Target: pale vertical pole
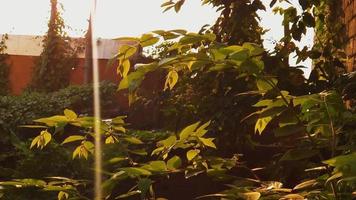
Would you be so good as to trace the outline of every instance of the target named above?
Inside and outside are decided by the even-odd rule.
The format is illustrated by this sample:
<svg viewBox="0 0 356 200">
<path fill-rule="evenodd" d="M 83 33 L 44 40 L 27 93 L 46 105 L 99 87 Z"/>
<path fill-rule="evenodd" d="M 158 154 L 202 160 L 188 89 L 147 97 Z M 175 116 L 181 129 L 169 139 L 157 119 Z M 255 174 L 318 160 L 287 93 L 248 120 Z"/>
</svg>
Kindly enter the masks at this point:
<svg viewBox="0 0 356 200">
<path fill-rule="evenodd" d="M 101 113 L 100 102 L 99 73 L 98 52 L 97 43 L 96 28 L 95 24 L 96 16 L 96 10 L 97 0 L 92 0 L 91 17 L 91 24 L 92 42 L 91 40 L 92 46 L 92 53 L 93 73 L 93 77 L 94 99 L 94 115 L 95 119 L 94 122 L 95 144 L 94 166 L 95 170 L 94 175 L 94 200 L 103 200 L 102 189 L 102 159 L 101 136 Z"/>
</svg>

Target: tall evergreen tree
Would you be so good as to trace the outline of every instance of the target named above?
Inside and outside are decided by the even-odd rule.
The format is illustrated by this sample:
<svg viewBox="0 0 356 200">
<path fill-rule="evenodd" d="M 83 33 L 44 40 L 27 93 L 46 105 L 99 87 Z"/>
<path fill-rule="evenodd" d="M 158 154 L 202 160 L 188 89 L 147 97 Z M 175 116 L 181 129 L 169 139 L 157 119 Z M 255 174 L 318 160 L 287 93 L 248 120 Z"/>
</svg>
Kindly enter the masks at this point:
<svg viewBox="0 0 356 200">
<path fill-rule="evenodd" d="M 58 3 L 57 0 L 51 0 L 51 11 L 50 20 L 48 24 L 48 31 L 44 38 L 43 43 L 43 50 L 39 58 L 36 63 L 30 87 L 33 90 L 41 92 L 48 92 L 57 90 L 65 87 L 69 85 L 70 77 L 70 73 L 71 69 L 75 66 L 76 62 L 75 55 L 75 50 L 70 46 L 69 39 L 66 35 L 64 31 L 64 22 L 57 8 Z"/>
<path fill-rule="evenodd" d="M 7 48 L 6 43 L 5 43 L 8 38 L 8 37 L 6 34 L 2 36 L 0 42 L 0 95 L 4 95 L 8 94 L 9 90 L 9 73 L 10 67 L 7 61 L 8 57 L 8 56 L 5 51 Z"/>
</svg>

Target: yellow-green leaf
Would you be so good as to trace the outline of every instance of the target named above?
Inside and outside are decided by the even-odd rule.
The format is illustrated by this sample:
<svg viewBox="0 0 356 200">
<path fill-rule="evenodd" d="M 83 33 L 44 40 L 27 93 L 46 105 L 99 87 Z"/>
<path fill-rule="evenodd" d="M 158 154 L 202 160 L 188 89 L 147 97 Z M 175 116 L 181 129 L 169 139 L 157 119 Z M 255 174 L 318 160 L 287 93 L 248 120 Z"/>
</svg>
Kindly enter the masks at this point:
<svg viewBox="0 0 356 200">
<path fill-rule="evenodd" d="M 259 134 L 263 134 L 262 133 L 268 124 L 272 119 L 272 117 L 265 117 L 263 118 L 259 118 L 256 123 L 255 126 L 255 130 L 256 134 L 258 132 Z"/>
<path fill-rule="evenodd" d="M 76 120 L 78 116 L 77 115 L 74 111 L 67 109 L 64 110 L 64 115 L 69 119 L 67 120 L 73 121 L 71 120 Z"/>
<path fill-rule="evenodd" d="M 190 125 L 186 127 L 182 130 L 180 134 L 180 138 L 181 140 L 184 139 L 188 138 L 196 129 L 200 123 L 201 122 L 197 122 L 195 123 Z"/>
<path fill-rule="evenodd" d="M 174 170 L 179 168 L 180 166 L 181 168 L 182 160 L 179 158 L 181 157 L 175 156 L 171 158 L 167 161 L 167 168 L 170 170 Z"/>
<path fill-rule="evenodd" d="M 83 145 L 85 148 L 87 150 L 91 153 L 95 152 L 94 151 L 94 144 L 92 142 L 86 141 L 83 143 Z"/>
<path fill-rule="evenodd" d="M 77 147 L 76 148 L 73 152 L 72 157 L 73 159 L 77 157 L 77 156 L 80 157 L 80 153 L 81 151 L 82 145 L 81 145 Z"/>
<path fill-rule="evenodd" d="M 205 123 L 199 127 L 196 131 L 196 135 L 199 137 L 200 137 L 204 136 L 207 132 L 206 128 L 210 125 L 211 121 L 209 121 Z"/>
<path fill-rule="evenodd" d="M 261 195 L 259 192 L 245 192 L 247 193 L 243 193 L 242 196 L 244 196 L 244 200 L 256 200 L 260 199 Z"/>
<path fill-rule="evenodd" d="M 66 116 L 63 116 L 58 115 L 54 116 L 46 118 L 42 118 L 34 120 L 36 122 L 38 122 L 46 124 L 48 126 L 52 126 L 50 127 L 57 125 L 59 123 L 69 122 L 68 121 L 68 120 Z"/>
<path fill-rule="evenodd" d="M 121 60 L 127 59 L 136 53 L 137 49 L 136 47 L 129 45 L 124 45 L 120 47 L 119 50 L 119 55 L 122 55 L 118 57 L 120 58 L 118 59 L 123 59 Z"/>
<path fill-rule="evenodd" d="M 31 143 L 30 148 L 32 148 L 38 143 L 41 136 L 38 136 L 34 138 Z"/>
<path fill-rule="evenodd" d="M 127 77 L 128 73 L 130 69 L 130 61 L 127 59 L 126 59 L 121 62 L 123 63 L 120 63 L 120 64 L 117 71 L 119 75 L 123 77 Z"/>
<path fill-rule="evenodd" d="M 117 131 L 119 131 L 125 133 L 126 131 L 126 129 L 122 126 L 113 126 L 113 129 Z"/>
<path fill-rule="evenodd" d="M 112 136 L 110 136 L 105 139 L 105 144 L 111 144 L 115 143 L 115 138 Z"/>
<path fill-rule="evenodd" d="M 43 136 L 44 142 L 43 146 L 45 146 L 51 141 L 52 135 L 47 131 L 42 131 L 41 134 L 42 138 Z"/>
<path fill-rule="evenodd" d="M 302 196 L 298 194 L 290 194 L 283 196 L 282 200 L 283 199 L 287 199 L 298 200 L 302 200 L 306 199 Z"/>
<path fill-rule="evenodd" d="M 178 80 L 178 76 L 179 78 L 177 71 L 173 70 L 171 71 L 167 74 L 165 85 L 165 86 L 164 90 L 169 89 L 167 88 L 172 89 L 173 89 L 173 88 L 176 84 Z"/>
<path fill-rule="evenodd" d="M 268 78 L 270 79 L 265 78 L 267 79 L 260 79 L 256 81 L 257 86 L 259 91 L 267 91 L 272 89 L 276 86 L 278 82 L 277 79 L 273 78 Z"/>
<path fill-rule="evenodd" d="M 143 143 L 140 139 L 133 137 L 126 137 L 123 139 L 130 143 L 135 144 L 143 144 Z"/>
<path fill-rule="evenodd" d="M 151 46 L 155 44 L 159 41 L 159 38 L 153 36 L 153 34 L 144 34 L 141 36 L 140 43 L 142 47 L 144 47 Z"/>
<path fill-rule="evenodd" d="M 216 146 L 213 141 L 215 139 L 213 138 L 203 138 L 199 137 L 199 139 L 204 145 L 205 146 L 212 147 L 210 148 L 215 148 L 216 150 Z"/>
<path fill-rule="evenodd" d="M 68 143 L 76 141 L 83 140 L 85 139 L 85 137 L 80 135 L 74 135 L 67 137 L 62 143 L 62 145 Z"/>
<path fill-rule="evenodd" d="M 58 193 L 58 200 L 64 200 L 69 198 L 69 194 L 65 192 L 61 191 Z"/>
<path fill-rule="evenodd" d="M 200 152 L 200 150 L 196 149 L 194 150 L 189 150 L 186 155 L 188 160 L 189 161 L 190 161 L 196 157 Z"/>
</svg>

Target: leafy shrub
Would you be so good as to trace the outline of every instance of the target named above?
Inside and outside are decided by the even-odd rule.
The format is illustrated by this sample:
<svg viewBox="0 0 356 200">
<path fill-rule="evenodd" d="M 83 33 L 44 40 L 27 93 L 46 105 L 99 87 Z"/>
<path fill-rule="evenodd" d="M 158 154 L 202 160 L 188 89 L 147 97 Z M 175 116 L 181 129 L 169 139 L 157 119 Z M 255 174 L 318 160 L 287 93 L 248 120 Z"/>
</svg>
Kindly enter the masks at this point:
<svg viewBox="0 0 356 200">
<path fill-rule="evenodd" d="M 47 94 L 32 92 L 27 92 L 19 96 L 4 96 L 0 97 L 0 128 L 6 130 L 16 130 L 19 125 L 30 124 L 35 119 L 60 113 L 66 108 L 69 108 L 81 114 L 92 114 L 93 110 L 93 100 L 92 96 L 93 92 L 92 85 L 84 85 L 82 86 L 70 86 L 59 91 Z M 118 110 L 116 103 L 116 97 L 115 95 L 116 85 L 111 83 L 103 82 L 100 87 L 102 102 L 102 110 L 110 110 L 114 108 Z"/>
<path fill-rule="evenodd" d="M 9 70 L 10 70 L 9 66 L 7 62 L 8 55 L 3 51 L 5 51 L 7 47 L 5 43 L 8 38 L 7 35 L 3 35 L 0 42 L 0 95 L 5 95 L 8 93 L 9 87 Z"/>
<path fill-rule="evenodd" d="M 64 108 L 70 108 L 84 115 L 92 114 L 93 101 L 92 96 L 92 85 L 84 85 L 82 86 L 71 86 L 56 92 L 45 94 L 30 92 L 25 93 L 20 96 L 4 96 L 0 97 L 0 133 L 1 137 L 0 142 L 0 151 L 2 152 L 0 158 L 0 177 L 5 179 L 12 178 L 21 178 L 25 176 L 31 174 L 31 178 L 35 178 L 43 174 L 47 176 L 61 175 L 72 176 L 79 178 L 88 173 L 84 171 L 91 171 L 87 163 L 84 165 L 79 162 L 71 162 L 69 151 L 55 143 L 51 145 L 43 151 L 30 151 L 29 147 L 30 143 L 29 139 L 38 131 L 20 127 L 19 125 L 32 124 L 34 119 L 57 114 L 62 113 Z M 102 107 L 104 111 L 112 112 L 113 108 L 117 111 L 116 98 L 115 94 L 116 84 L 102 82 L 101 86 L 102 102 Z M 26 198 L 26 191 L 22 194 Z M 8 199 L 15 199 L 12 196 Z"/>
</svg>

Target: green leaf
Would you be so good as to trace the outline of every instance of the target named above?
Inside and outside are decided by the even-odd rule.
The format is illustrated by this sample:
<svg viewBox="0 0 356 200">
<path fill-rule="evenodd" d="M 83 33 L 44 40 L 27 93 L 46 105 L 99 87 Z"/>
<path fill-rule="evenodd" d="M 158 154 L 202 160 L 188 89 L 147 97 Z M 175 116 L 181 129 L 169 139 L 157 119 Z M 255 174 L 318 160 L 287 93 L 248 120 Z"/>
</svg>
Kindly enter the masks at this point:
<svg viewBox="0 0 356 200">
<path fill-rule="evenodd" d="M 84 136 L 78 135 L 73 135 L 68 137 L 60 144 L 64 145 L 62 144 L 70 143 L 75 141 L 84 140 L 85 138 Z"/>
<path fill-rule="evenodd" d="M 322 162 L 330 166 L 335 167 L 334 169 L 334 173 L 340 172 L 343 174 L 344 178 L 354 176 L 356 176 L 356 153 L 350 153 L 352 154 L 345 155 L 341 155 L 330 159 Z"/>
<path fill-rule="evenodd" d="M 196 131 L 196 135 L 199 137 L 201 137 L 205 135 L 208 131 L 205 129 L 210 125 L 211 121 L 209 121 L 205 123 L 199 127 Z"/>
<path fill-rule="evenodd" d="M 177 71 L 173 70 L 172 70 L 167 74 L 164 90 L 165 90 L 169 88 L 171 91 L 176 84 L 178 80 L 178 76 L 179 78 Z"/>
<path fill-rule="evenodd" d="M 163 161 L 151 161 L 150 163 L 149 161 L 150 170 L 155 171 L 166 171 L 167 169 L 166 163 Z"/>
<path fill-rule="evenodd" d="M 109 163 L 115 164 L 113 163 L 116 163 L 121 162 L 129 159 L 126 157 L 116 157 L 111 159 L 110 158 Z"/>
<path fill-rule="evenodd" d="M 81 145 L 77 147 L 76 148 L 73 152 L 72 155 L 72 159 L 75 159 L 76 157 L 80 157 L 81 153 L 81 151 L 82 145 Z"/>
<path fill-rule="evenodd" d="M 181 131 L 180 135 L 180 139 L 183 140 L 188 138 L 197 128 L 200 123 L 201 122 L 197 122 L 195 123 L 190 125 L 186 127 Z"/>
<path fill-rule="evenodd" d="M 201 35 L 196 33 L 189 33 L 183 37 L 179 40 L 179 44 L 182 45 L 186 45 L 198 43 L 199 43 L 206 39 Z"/>
<path fill-rule="evenodd" d="M 270 106 L 271 105 L 273 101 L 269 99 L 266 99 L 259 101 L 255 104 L 252 106 L 257 107 L 263 107 Z"/>
<path fill-rule="evenodd" d="M 69 198 L 69 194 L 65 192 L 61 191 L 58 193 L 58 200 L 64 200 Z"/>
<path fill-rule="evenodd" d="M 89 141 L 85 141 L 83 144 L 83 145 L 86 149 L 87 150 L 92 153 L 94 152 L 94 144 L 93 143 Z"/>
<path fill-rule="evenodd" d="M 145 169 L 134 167 L 129 167 L 125 168 L 119 168 L 123 171 L 126 172 L 129 176 L 133 177 L 144 176 L 148 176 L 152 174 L 151 172 Z"/>
<path fill-rule="evenodd" d="M 125 60 L 126 59 L 130 58 L 132 56 L 136 53 L 137 49 L 135 46 L 127 45 L 122 45 L 119 49 L 119 59 Z"/>
<path fill-rule="evenodd" d="M 130 65 L 131 67 L 129 59 L 125 59 L 125 61 L 124 59 L 117 68 L 117 73 L 122 77 L 126 77 L 128 74 L 130 70 Z"/>
<path fill-rule="evenodd" d="M 250 55 L 253 56 L 259 56 L 259 55 L 261 56 L 264 51 L 264 49 L 260 46 L 256 44 L 252 43 L 244 43 L 242 46 L 250 51 Z"/>
<path fill-rule="evenodd" d="M 159 41 L 159 38 L 153 36 L 153 34 L 143 34 L 140 39 L 140 45 L 143 47 L 151 46 L 155 44 Z"/>
<path fill-rule="evenodd" d="M 36 137 L 32 140 L 30 147 L 31 150 L 37 143 L 38 145 L 39 140 L 41 136 L 40 135 Z"/>
<path fill-rule="evenodd" d="M 163 146 L 164 147 L 168 148 L 175 144 L 177 140 L 176 136 L 174 135 L 170 136 L 167 138 L 167 139 L 159 141 L 158 144 Z"/>
<path fill-rule="evenodd" d="M 157 155 L 161 153 L 165 148 L 162 146 L 163 147 L 159 147 L 153 150 L 151 154 L 152 155 Z"/>
<path fill-rule="evenodd" d="M 245 49 L 242 49 L 244 50 L 233 52 L 229 57 L 229 59 L 238 65 L 239 65 L 244 61 L 249 58 L 249 51 Z"/>
<path fill-rule="evenodd" d="M 61 116 L 58 115 L 54 116 L 46 118 L 42 118 L 34 120 L 34 122 L 38 122 L 46 124 L 48 126 L 52 127 L 58 124 L 58 123 L 65 122 L 65 123 L 69 121 L 68 120 L 66 116 Z"/>
<path fill-rule="evenodd" d="M 256 83 L 259 91 L 268 91 L 272 89 L 277 85 L 278 81 L 276 79 L 272 78 L 264 80 L 261 79 L 257 80 Z"/>
<path fill-rule="evenodd" d="M 132 144 L 143 144 L 143 143 L 140 139 L 133 137 L 126 137 L 123 139 Z"/>
<path fill-rule="evenodd" d="M 317 183 L 318 185 L 318 181 L 316 179 L 312 179 L 312 180 L 305 181 L 297 185 L 292 189 L 295 190 L 299 190 L 311 187 L 314 187 Z"/>
<path fill-rule="evenodd" d="M 77 119 L 79 117 L 77 115 L 74 111 L 67 109 L 64 110 L 64 114 L 68 119 L 68 120 L 72 121 Z"/>
<path fill-rule="evenodd" d="M 200 150 L 196 149 L 194 150 L 189 150 L 186 155 L 188 160 L 189 161 L 190 161 L 196 157 L 200 152 Z"/>
<path fill-rule="evenodd" d="M 41 134 L 42 138 L 43 136 L 44 142 L 43 146 L 45 146 L 51 141 L 52 137 L 51 133 L 50 133 L 47 131 L 42 131 Z"/>
<path fill-rule="evenodd" d="M 179 156 L 175 156 L 171 158 L 167 161 L 167 168 L 170 170 L 174 170 L 180 168 L 182 164 L 182 161 L 180 157 Z"/>
<path fill-rule="evenodd" d="M 216 149 L 216 146 L 213 141 L 215 139 L 213 138 L 203 138 L 199 137 L 199 140 L 206 146 Z"/>
<path fill-rule="evenodd" d="M 141 191 L 139 190 L 134 190 L 136 191 L 131 191 L 124 194 L 120 195 L 114 198 L 117 199 L 122 199 L 133 196 L 139 194 L 141 194 Z"/>
<path fill-rule="evenodd" d="M 284 196 L 283 195 L 283 199 L 287 199 L 300 200 L 304 200 L 306 199 L 302 196 L 298 194 L 289 194 Z"/>
<path fill-rule="evenodd" d="M 259 192 L 245 192 L 247 193 L 242 193 L 241 196 L 243 196 L 245 200 L 256 200 L 260 199 L 261 195 Z"/>
<path fill-rule="evenodd" d="M 140 179 L 137 185 L 138 188 L 141 192 L 141 199 L 144 199 L 146 196 L 153 182 L 152 180 L 145 178 L 141 179 Z"/>
<path fill-rule="evenodd" d="M 255 133 L 259 132 L 257 133 L 261 134 L 262 134 L 262 133 L 266 127 L 272 119 L 272 117 L 265 117 L 263 118 L 259 118 L 256 123 L 255 126 Z"/>
<path fill-rule="evenodd" d="M 115 136 L 111 136 L 113 135 L 110 136 L 105 139 L 105 144 L 113 144 L 117 141 L 116 140 Z"/>
<path fill-rule="evenodd" d="M 147 150 L 141 149 L 137 149 L 133 150 L 129 150 L 130 153 L 142 156 L 145 156 L 149 154 L 145 151 Z"/>
</svg>

